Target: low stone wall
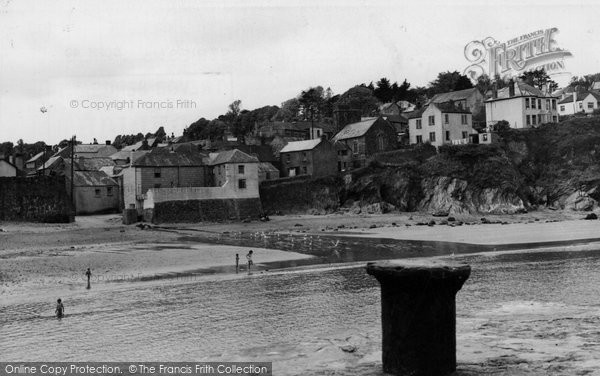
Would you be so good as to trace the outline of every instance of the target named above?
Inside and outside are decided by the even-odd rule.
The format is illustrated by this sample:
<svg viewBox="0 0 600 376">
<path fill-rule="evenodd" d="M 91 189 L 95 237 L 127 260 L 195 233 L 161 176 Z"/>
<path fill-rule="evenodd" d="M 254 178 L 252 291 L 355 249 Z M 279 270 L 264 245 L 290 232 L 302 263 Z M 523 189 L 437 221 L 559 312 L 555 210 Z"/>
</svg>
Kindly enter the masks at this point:
<svg viewBox="0 0 600 376">
<path fill-rule="evenodd" d="M 144 220 L 148 222 L 157 223 L 191 223 L 209 221 L 238 221 L 247 218 L 258 218 L 262 212 L 262 206 L 259 198 L 243 198 L 239 199 L 218 199 L 196 200 L 183 200 L 155 202 L 152 208 L 144 208 Z"/>
<path fill-rule="evenodd" d="M 41 176 L 28 178 L 20 177 L 4 177 L 0 178 L 0 221 L 46 222 L 49 223 L 68 223 L 74 220 L 70 198 L 67 192 L 64 177 L 47 177 Z"/>
<path fill-rule="evenodd" d="M 343 181 L 339 176 L 314 179 L 298 179 L 294 178 L 290 179 L 280 179 L 276 181 L 263 182 L 260 186 L 260 195 L 263 207 L 266 212 L 271 214 L 276 212 L 291 213 L 300 213 L 315 210 L 326 212 L 337 210 L 340 205 L 340 191 L 343 187 Z"/>
</svg>

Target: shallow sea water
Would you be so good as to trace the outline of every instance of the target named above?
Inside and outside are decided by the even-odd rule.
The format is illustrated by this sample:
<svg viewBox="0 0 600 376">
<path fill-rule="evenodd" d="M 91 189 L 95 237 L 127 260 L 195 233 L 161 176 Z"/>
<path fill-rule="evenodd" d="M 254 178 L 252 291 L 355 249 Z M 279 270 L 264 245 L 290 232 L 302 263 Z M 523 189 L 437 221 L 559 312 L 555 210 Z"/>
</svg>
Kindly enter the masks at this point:
<svg viewBox="0 0 600 376">
<path fill-rule="evenodd" d="M 67 316 L 60 321 L 55 318 L 47 299 L 0 303 L 0 352 L 2 361 L 273 361 L 275 374 L 300 374 L 309 369 L 316 372 L 368 364 L 380 364 L 381 329 L 379 284 L 360 266 L 343 264 L 348 261 L 360 261 L 355 256 L 323 268 L 307 266 L 299 269 L 286 269 L 284 264 L 277 272 L 234 275 L 226 270 L 196 279 L 162 279 L 113 283 L 98 289 L 70 291 L 63 297 Z M 597 366 L 595 354 L 600 352 L 600 251 L 565 251 L 558 252 L 528 252 L 513 254 L 490 253 L 447 257 L 472 265 L 472 275 L 457 296 L 457 350 L 459 366 L 485 362 L 491 359 L 511 359 L 543 367 L 547 359 L 557 358 L 563 365 L 593 372 Z M 388 247 L 380 247 L 382 253 L 377 258 L 390 258 Z M 370 258 L 364 250 L 358 258 L 362 261 Z M 460 246 L 453 245 L 450 251 L 460 253 Z M 405 257 L 424 253 L 416 249 Z M 355 348 L 353 352 L 342 351 L 345 346 Z"/>
</svg>

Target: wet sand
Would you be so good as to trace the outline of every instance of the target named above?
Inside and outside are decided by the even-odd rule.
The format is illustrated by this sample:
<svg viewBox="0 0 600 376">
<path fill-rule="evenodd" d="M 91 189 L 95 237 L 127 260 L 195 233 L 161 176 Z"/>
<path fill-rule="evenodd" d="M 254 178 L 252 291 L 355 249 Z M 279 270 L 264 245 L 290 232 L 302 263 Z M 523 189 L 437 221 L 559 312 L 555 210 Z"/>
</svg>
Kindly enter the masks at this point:
<svg viewBox="0 0 600 376">
<path fill-rule="evenodd" d="M 167 224 L 144 230 L 134 226 L 122 226 L 118 216 L 79 217 L 75 224 L 56 225 L 0 223 L 0 296 L 6 304 L 38 298 L 59 285 L 69 289 L 78 288 L 85 283 L 83 272 L 90 266 L 96 279 L 101 275 L 107 280 L 91 280 L 97 285 L 115 286 L 109 278 L 138 278 L 232 265 L 235 253 L 239 253 L 242 263 L 249 247 L 191 244 L 181 248 L 182 239 L 199 233 L 213 235 L 235 232 L 327 233 L 342 236 L 441 241 L 491 245 L 536 243 L 554 241 L 567 241 L 567 246 L 541 248 L 536 251 L 596 251 L 599 243 L 568 245 L 569 241 L 600 238 L 600 221 L 583 221 L 584 213 L 566 212 L 541 212 L 510 216 L 486 216 L 490 221 L 503 223 L 481 224 L 481 217 L 465 216 L 456 219 L 470 225 L 456 226 L 440 225 L 441 218 L 420 214 L 296 216 L 273 216 L 269 222 L 193 224 Z M 594 322 L 599 313 L 597 304 L 588 306 L 567 306 L 523 300 L 502 302 L 473 316 L 458 318 L 458 347 L 459 375 L 491 375 L 600 374 L 592 369 L 600 367 L 593 355 L 587 353 L 586 343 L 577 342 L 582 335 L 560 326 L 562 321 Z M 381 374 L 381 366 L 377 352 L 359 362 L 351 361 L 346 363 L 334 354 L 330 356 L 338 360 L 337 368 L 312 373 L 334 375 Z M 255 262 L 283 261 L 311 257 L 300 253 L 253 248 L 256 253 Z M 427 222 L 432 219 L 439 223 L 434 226 L 418 226 L 418 222 Z M 500 253 L 486 253 L 480 257 L 497 257 Z M 598 333 L 588 328 L 585 335 Z M 553 346 L 560 346 L 560 352 L 553 351 Z M 458 295 L 469 293 L 467 288 Z"/>
</svg>

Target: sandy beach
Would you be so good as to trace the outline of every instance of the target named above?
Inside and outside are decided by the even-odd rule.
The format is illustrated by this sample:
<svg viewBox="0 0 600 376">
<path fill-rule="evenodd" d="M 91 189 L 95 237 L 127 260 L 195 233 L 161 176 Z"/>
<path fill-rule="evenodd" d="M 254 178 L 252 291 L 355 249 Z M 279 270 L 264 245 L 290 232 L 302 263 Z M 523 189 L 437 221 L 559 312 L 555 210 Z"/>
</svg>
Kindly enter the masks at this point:
<svg viewBox="0 0 600 376">
<path fill-rule="evenodd" d="M 453 224 L 442 218 L 420 213 L 396 213 L 380 215 L 347 215 L 334 214 L 322 216 L 305 215 L 273 216 L 269 222 L 188 224 L 164 224 L 142 228 L 122 225 L 118 215 L 79 217 L 73 224 L 34 224 L 0 223 L 0 296 L 6 304 L 25 304 L 46 299 L 48 295 L 62 289 L 66 297 L 76 297 L 85 283 L 84 269 L 91 267 L 95 294 L 111 291 L 122 281 L 152 280 L 161 276 L 185 275 L 222 268 L 222 275 L 237 278 L 233 268 L 236 252 L 240 255 L 240 262 L 245 264 L 245 256 L 250 247 L 198 243 L 190 240 L 199 234 L 211 237 L 232 233 L 313 234 L 465 243 L 483 245 L 546 243 L 536 245 L 536 252 L 561 251 L 580 251 L 593 252 L 600 247 L 600 220 L 583 220 L 583 213 L 550 211 L 508 216 L 487 216 L 485 221 L 475 216 L 457 217 Z M 596 315 L 597 307 L 560 305 L 525 301 L 499 301 L 498 306 L 458 319 L 457 328 L 459 375 L 491 374 L 496 375 L 586 374 L 596 363 L 585 342 L 573 342 L 582 335 L 589 336 L 591 329 L 585 327 L 583 333 L 571 333 L 571 342 L 561 345 L 561 357 L 552 358 L 552 339 L 538 338 L 541 330 L 551 331 L 555 320 L 567 320 L 574 315 L 583 323 Z M 358 361 L 348 361 L 345 366 L 336 346 L 326 347 L 337 365 L 335 370 L 312 373 L 334 375 L 380 374 L 379 352 L 370 352 Z M 253 247 L 257 263 L 307 259 L 310 255 L 293 252 Z M 486 289 L 485 270 L 479 270 L 472 278 L 475 287 Z M 518 249 L 481 254 L 483 259 L 522 252 Z M 486 264 L 474 254 L 457 258 L 472 261 L 484 268 Z M 468 294 L 472 286 L 467 285 L 461 294 Z M 354 263 L 339 267 L 357 267 Z M 525 350 L 529 353 L 524 359 L 521 355 Z M 530 334 L 519 334 L 520 328 Z M 321 355 L 316 356 L 315 361 L 322 361 Z M 435 225 L 423 225 L 433 220 Z M 551 242 L 562 242 L 559 246 Z"/>
</svg>

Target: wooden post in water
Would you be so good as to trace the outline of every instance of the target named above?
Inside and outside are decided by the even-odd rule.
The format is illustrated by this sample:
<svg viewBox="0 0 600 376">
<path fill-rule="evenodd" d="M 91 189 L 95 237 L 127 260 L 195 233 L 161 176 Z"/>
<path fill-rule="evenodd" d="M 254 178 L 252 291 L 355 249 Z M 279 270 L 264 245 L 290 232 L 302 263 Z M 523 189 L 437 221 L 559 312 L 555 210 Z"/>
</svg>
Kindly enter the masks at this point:
<svg viewBox="0 0 600 376">
<path fill-rule="evenodd" d="M 455 296 L 469 276 L 471 269 L 469 265 L 458 263 L 448 263 L 437 260 L 395 260 L 389 261 L 370 262 L 367 266 L 367 273 L 374 276 L 381 283 L 382 325 L 382 359 L 384 372 L 399 375 L 448 375 L 456 370 L 456 319 Z"/>
</svg>

